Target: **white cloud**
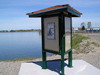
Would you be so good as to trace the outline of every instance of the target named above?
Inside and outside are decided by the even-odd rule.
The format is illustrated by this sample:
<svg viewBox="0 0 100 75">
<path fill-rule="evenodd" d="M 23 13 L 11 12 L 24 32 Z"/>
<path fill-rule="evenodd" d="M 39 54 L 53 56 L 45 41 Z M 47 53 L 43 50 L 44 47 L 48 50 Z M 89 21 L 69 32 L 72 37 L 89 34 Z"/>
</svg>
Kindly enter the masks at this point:
<svg viewBox="0 0 100 75">
<path fill-rule="evenodd" d="M 8 29 L 12 30 L 10 29 L 36 29 L 41 28 L 41 19 L 39 18 L 33 18 L 23 17 L 21 18 L 16 18 L 11 20 L 10 18 L 9 20 L 7 19 L 1 21 L 5 22 L 1 24 L 3 25 L 0 25 L 3 30 L 4 28 L 4 30 L 8 28 Z"/>
<path fill-rule="evenodd" d="M 90 18 L 84 17 L 86 18 L 81 17 L 79 18 L 73 18 L 72 22 L 73 21 L 74 22 L 74 26 L 77 27 L 81 27 L 81 23 L 84 22 L 85 22 L 87 28 L 87 23 L 90 22 L 91 22 L 93 28 L 94 27 L 100 27 L 100 19 L 99 21 L 100 18 L 96 17 L 94 18 Z"/>
<path fill-rule="evenodd" d="M 93 7 L 99 5 L 100 7 L 100 0 L 73 0 L 75 1 L 70 1 L 69 4 L 73 5 L 71 6 L 80 7 L 91 7 L 92 6 Z"/>
<path fill-rule="evenodd" d="M 0 28 L 10 28 L 14 29 L 19 28 L 23 29 L 24 28 L 40 28 L 41 26 L 41 20 L 37 18 L 33 19 L 35 18 L 29 18 L 25 16 L 27 16 L 26 13 L 31 12 L 35 10 L 41 9 L 42 7 L 46 8 L 51 6 L 65 4 L 69 4 L 73 7 L 78 8 L 80 10 L 82 10 L 83 16 L 79 18 L 76 17 L 76 18 L 77 19 L 73 18 L 73 23 L 74 21 L 76 26 L 80 26 L 81 22 L 83 22 L 88 23 L 86 22 L 91 21 L 93 25 L 94 24 L 100 25 L 98 24 L 100 24 L 99 19 L 100 21 L 100 13 L 99 13 L 100 11 L 96 9 L 95 10 L 99 12 L 89 12 L 88 8 L 87 10 L 83 10 L 86 9 L 88 7 L 89 9 L 93 9 L 91 8 L 95 7 L 99 9 L 100 4 L 100 0 L 0 0 L 0 8 L 1 6 L 0 11 Z M 90 13 L 85 12 L 87 11 Z"/>
<path fill-rule="evenodd" d="M 7 15 L 12 15 L 15 14 L 13 15 L 19 14 L 23 14 L 24 10 L 12 8 L 7 8 L 3 9 L 0 9 L 0 15 L 4 14 Z M 23 12 L 22 13 L 22 11 L 23 11 Z"/>
<path fill-rule="evenodd" d="M 1 6 L 40 6 L 38 5 L 43 6 L 41 5 L 49 6 L 63 4 L 70 4 L 71 6 L 80 7 L 84 7 L 91 6 L 100 5 L 100 0 L 4 0 L 0 1 L 1 2 L 0 5 Z"/>
</svg>

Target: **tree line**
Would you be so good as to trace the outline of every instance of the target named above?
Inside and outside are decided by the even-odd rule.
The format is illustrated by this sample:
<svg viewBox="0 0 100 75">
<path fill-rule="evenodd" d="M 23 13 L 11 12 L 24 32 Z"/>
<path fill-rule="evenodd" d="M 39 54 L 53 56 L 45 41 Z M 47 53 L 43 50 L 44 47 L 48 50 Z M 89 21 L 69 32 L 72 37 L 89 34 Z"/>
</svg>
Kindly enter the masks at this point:
<svg viewBox="0 0 100 75">
<path fill-rule="evenodd" d="M 86 24 L 83 22 L 82 21 L 81 26 L 82 30 L 85 30 L 86 26 L 85 28 Z M 90 29 L 92 27 L 91 22 L 88 22 L 87 24 L 87 28 Z"/>
<path fill-rule="evenodd" d="M 42 31 L 39 29 L 31 29 L 29 30 L 0 30 L 0 32 L 25 32 L 36 31 Z"/>
</svg>

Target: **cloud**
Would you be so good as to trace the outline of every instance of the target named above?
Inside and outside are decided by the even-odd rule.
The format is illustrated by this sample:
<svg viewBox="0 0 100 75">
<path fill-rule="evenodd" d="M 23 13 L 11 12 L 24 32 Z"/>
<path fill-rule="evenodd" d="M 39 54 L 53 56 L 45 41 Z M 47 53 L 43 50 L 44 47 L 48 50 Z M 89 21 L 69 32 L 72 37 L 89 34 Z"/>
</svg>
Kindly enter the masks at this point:
<svg viewBox="0 0 100 75">
<path fill-rule="evenodd" d="M 9 19 L 2 20 L 3 22 L 0 26 L 2 29 L 1 28 L 0 30 L 4 29 L 3 30 L 19 29 L 37 29 L 41 28 L 41 19 L 39 18 L 33 18 L 23 17 L 21 18 L 17 18 L 10 20 L 11 19 L 7 20 Z"/>
<path fill-rule="evenodd" d="M 100 5 L 100 0 L 0 0 L 0 28 L 3 29 L 7 28 L 10 29 L 16 29 L 20 28 L 22 29 L 31 28 L 35 29 L 33 28 L 40 28 L 41 26 L 41 22 L 40 18 L 28 18 L 26 14 L 26 13 L 30 12 L 44 8 L 50 7 L 55 5 L 68 4 L 69 4 L 76 9 L 80 11 L 80 9 L 83 14 L 82 17 L 78 18 L 73 18 L 73 23 L 74 21 L 76 26 L 80 26 L 81 22 L 83 22 L 88 23 L 86 22 L 90 21 L 93 23 L 91 24 L 98 25 L 100 24 L 99 19 L 100 21 L 100 13 L 99 13 L 100 11 L 98 10 Z"/>
<path fill-rule="evenodd" d="M 46 0 L 2 0 L 1 2 L 0 0 L 1 4 L 0 2 L 1 6 L 30 6 L 37 5 L 41 4 L 41 5 L 46 3 L 44 1 Z M 6 4 L 8 5 L 3 5 Z"/>
<path fill-rule="evenodd" d="M 76 7 L 81 6 L 79 7 L 84 7 L 91 6 L 100 5 L 100 0 L 4 0 L 0 1 L 0 6 L 45 6 L 43 5 L 48 6 L 56 5 L 63 4 L 69 4 Z"/>
<path fill-rule="evenodd" d="M 99 18 L 73 18 L 73 22 L 78 22 L 76 23 L 81 22 L 88 22 L 91 21 L 89 22 L 99 23 L 100 22 Z"/>
<path fill-rule="evenodd" d="M 100 0 L 73 0 L 75 1 L 71 1 L 68 3 L 75 7 L 90 7 L 93 6 L 91 7 L 100 6 Z"/>
<path fill-rule="evenodd" d="M 4 14 L 7 15 L 12 15 L 15 14 L 13 15 L 19 14 L 23 14 L 24 11 L 20 9 L 10 8 L 3 8 L 5 9 L 0 9 L 0 15 Z M 22 11 L 23 11 L 23 12 L 22 13 Z"/>
<path fill-rule="evenodd" d="M 77 27 L 81 27 L 81 23 L 84 22 L 85 22 L 87 28 L 87 23 L 90 22 L 91 22 L 93 28 L 94 27 L 99 27 L 100 25 L 100 19 L 99 21 L 100 18 L 97 17 L 93 18 L 81 17 L 79 18 L 73 18 L 72 22 L 74 22 L 74 26 Z"/>
</svg>

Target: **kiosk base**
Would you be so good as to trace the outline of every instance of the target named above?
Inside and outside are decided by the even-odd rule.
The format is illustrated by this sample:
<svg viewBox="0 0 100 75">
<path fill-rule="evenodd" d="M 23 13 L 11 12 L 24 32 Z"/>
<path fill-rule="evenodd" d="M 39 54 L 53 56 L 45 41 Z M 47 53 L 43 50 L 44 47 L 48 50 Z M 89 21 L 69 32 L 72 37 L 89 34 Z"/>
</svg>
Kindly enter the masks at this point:
<svg viewBox="0 0 100 75">
<path fill-rule="evenodd" d="M 22 63 L 20 68 L 19 75 L 61 75 L 61 65 L 60 67 L 61 61 L 54 61 L 50 62 L 52 61 L 47 61 L 47 69 L 43 70 L 45 69 L 42 69 L 42 62 L 38 62 L 28 63 Z M 100 75 L 100 70 L 88 63 L 82 60 L 73 60 L 73 68 L 69 68 L 67 62 L 68 64 L 68 61 L 64 61 L 64 67 L 65 71 L 64 74 L 67 75 Z"/>
</svg>

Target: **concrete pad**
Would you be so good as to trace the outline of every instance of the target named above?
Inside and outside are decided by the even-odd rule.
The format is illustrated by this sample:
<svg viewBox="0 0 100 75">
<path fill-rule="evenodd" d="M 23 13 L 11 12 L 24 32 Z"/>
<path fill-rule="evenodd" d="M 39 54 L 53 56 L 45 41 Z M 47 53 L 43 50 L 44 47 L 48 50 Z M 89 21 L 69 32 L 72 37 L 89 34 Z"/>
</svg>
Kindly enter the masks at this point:
<svg viewBox="0 0 100 75">
<path fill-rule="evenodd" d="M 42 62 L 34 62 L 22 63 L 20 68 L 19 75 L 60 75 L 61 73 L 61 61 L 48 61 L 47 64 L 47 69 L 43 70 L 45 69 L 42 69 Z M 69 65 L 67 63 L 69 62 L 67 61 L 64 62 L 65 68 L 64 66 L 65 71 L 65 75 L 100 75 L 100 70 L 97 68 L 86 62 L 82 60 L 73 60 L 73 67 L 72 68 L 66 67 Z"/>
</svg>

